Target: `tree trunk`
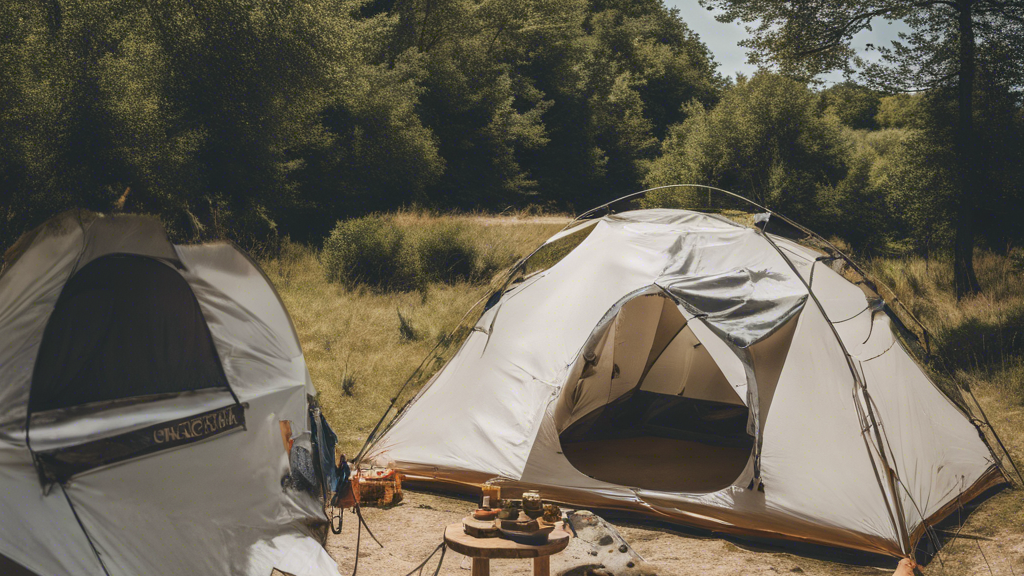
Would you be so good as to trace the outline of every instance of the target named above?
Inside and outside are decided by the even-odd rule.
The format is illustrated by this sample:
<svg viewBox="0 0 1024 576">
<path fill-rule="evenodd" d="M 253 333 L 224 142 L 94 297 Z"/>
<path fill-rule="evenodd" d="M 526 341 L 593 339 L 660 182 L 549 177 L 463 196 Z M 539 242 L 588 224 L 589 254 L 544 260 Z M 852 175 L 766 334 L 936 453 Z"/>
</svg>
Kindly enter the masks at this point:
<svg viewBox="0 0 1024 576">
<path fill-rule="evenodd" d="M 954 258 L 954 282 L 957 300 L 981 290 L 973 266 L 974 224 L 977 189 L 976 167 L 974 159 L 973 108 L 973 84 L 975 73 L 975 42 L 972 17 L 973 0 L 960 0 L 958 4 L 959 16 L 959 81 L 958 108 L 959 118 L 956 141 L 958 188 L 958 197 L 954 204 L 956 211 Z"/>
</svg>

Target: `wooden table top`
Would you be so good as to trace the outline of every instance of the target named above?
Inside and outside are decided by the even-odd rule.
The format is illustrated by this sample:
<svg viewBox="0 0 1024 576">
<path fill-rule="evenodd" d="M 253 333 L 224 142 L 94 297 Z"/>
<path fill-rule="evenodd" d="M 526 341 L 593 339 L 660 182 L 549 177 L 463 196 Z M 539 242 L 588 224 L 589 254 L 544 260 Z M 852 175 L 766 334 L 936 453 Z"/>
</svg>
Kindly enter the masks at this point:
<svg viewBox="0 0 1024 576">
<path fill-rule="evenodd" d="M 444 540 L 450 549 L 463 555 L 479 558 L 534 558 L 551 555 L 560 552 L 568 545 L 571 535 L 565 530 L 562 522 L 558 522 L 550 534 L 546 543 L 537 545 L 522 544 L 502 538 L 476 538 L 465 533 L 462 522 L 447 525 L 444 534 Z"/>
</svg>

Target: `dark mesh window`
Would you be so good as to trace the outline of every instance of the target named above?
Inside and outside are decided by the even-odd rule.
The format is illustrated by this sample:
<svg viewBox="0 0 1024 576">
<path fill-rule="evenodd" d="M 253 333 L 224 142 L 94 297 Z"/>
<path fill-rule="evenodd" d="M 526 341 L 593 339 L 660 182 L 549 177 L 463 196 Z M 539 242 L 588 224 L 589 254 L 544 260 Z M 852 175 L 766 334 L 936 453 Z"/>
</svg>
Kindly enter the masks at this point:
<svg viewBox="0 0 1024 576">
<path fill-rule="evenodd" d="M 75 274 L 65 286 L 45 330 L 35 368 L 30 397 L 30 412 L 37 412 L 123 398 L 228 386 L 208 329 L 196 299 L 186 281 L 173 269 L 153 259 L 131 255 L 109 255 L 91 262 Z"/>
</svg>

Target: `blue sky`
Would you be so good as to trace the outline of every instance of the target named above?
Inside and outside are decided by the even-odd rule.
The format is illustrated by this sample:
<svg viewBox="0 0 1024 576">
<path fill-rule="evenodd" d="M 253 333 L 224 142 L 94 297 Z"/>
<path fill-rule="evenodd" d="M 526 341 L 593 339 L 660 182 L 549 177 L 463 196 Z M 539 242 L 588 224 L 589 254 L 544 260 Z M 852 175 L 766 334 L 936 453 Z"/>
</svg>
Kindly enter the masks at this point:
<svg viewBox="0 0 1024 576">
<path fill-rule="evenodd" d="M 755 68 L 746 63 L 746 50 L 736 44 L 746 36 L 744 25 L 740 23 L 721 23 L 714 19 L 714 14 L 700 6 L 697 0 L 664 0 L 666 5 L 671 8 L 678 8 L 682 18 L 692 30 L 696 32 L 714 55 L 722 75 L 734 76 L 738 71 L 748 75 L 754 72 Z M 864 44 L 887 45 L 891 40 L 895 39 L 898 31 L 907 29 L 902 23 L 890 24 L 880 20 L 875 20 L 872 31 L 863 31 L 854 37 L 854 46 L 863 52 Z M 833 73 L 823 78 L 828 82 L 842 81 L 842 74 Z M 867 57 L 872 53 L 865 53 Z"/>
</svg>

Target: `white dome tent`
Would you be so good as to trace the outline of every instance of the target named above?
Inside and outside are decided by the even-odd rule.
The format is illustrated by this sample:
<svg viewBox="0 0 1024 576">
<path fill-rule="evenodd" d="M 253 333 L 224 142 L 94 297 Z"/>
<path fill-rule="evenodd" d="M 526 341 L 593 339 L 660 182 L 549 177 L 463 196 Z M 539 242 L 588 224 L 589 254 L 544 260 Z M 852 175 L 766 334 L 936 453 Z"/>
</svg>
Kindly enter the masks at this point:
<svg viewBox="0 0 1024 576">
<path fill-rule="evenodd" d="M 901 557 L 911 555 L 928 528 L 1004 479 L 1000 464 L 966 414 L 931 382 L 896 329 L 903 326 L 868 282 L 855 283 L 839 273 L 848 260 L 829 244 L 826 252 L 760 229 L 782 217 L 767 212 L 745 217 L 750 226 L 716 214 L 677 209 L 640 209 L 577 220 L 536 252 L 568 253 L 549 268 L 522 275 L 492 298 L 459 350 L 379 435 L 371 434 L 363 461 L 392 466 L 416 480 L 469 488 L 494 480 L 511 489 L 539 488 L 546 497 L 571 505 L 631 511 L 719 532 L 835 546 Z"/>
<path fill-rule="evenodd" d="M 83 575 L 188 574 L 266 575 L 276 568 L 290 574 L 315 576 L 337 574 L 337 567 L 320 544 L 328 528 L 322 507 L 291 463 L 311 464 L 309 396 L 315 394 L 292 323 L 278 296 L 258 267 L 233 244 L 172 245 L 159 221 L 141 216 L 109 216 L 74 211 L 57 217 L 24 236 L 7 254 L 0 281 L 0 516 L 0 572 Z"/>
</svg>

